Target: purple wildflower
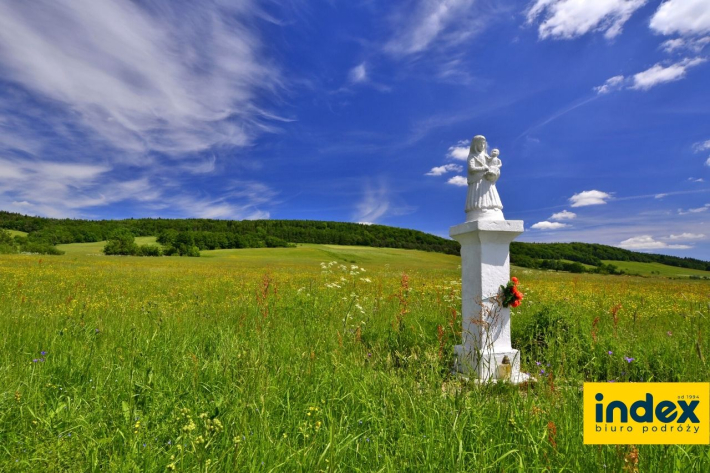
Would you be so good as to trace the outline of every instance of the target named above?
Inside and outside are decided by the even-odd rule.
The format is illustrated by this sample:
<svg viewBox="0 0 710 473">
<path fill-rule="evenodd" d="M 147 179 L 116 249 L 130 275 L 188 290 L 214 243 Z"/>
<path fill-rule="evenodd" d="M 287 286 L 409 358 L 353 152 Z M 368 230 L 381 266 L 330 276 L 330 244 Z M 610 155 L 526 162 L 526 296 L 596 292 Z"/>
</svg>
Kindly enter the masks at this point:
<svg viewBox="0 0 710 473">
<path fill-rule="evenodd" d="M 544 369 L 541 369 L 540 372 L 541 375 L 545 375 L 546 373 Z"/>
<path fill-rule="evenodd" d="M 41 355 L 44 356 L 48 353 L 45 351 L 41 351 Z"/>
<path fill-rule="evenodd" d="M 36 363 L 40 360 L 36 359 L 31 360 L 35 363 Z"/>
<path fill-rule="evenodd" d="M 635 360 L 635 358 L 629 357 L 625 357 L 625 361 L 628 363 L 630 363 Z"/>
<path fill-rule="evenodd" d="M 613 351 L 609 350 L 608 353 L 608 355 L 613 355 Z"/>
<path fill-rule="evenodd" d="M 535 362 L 537 366 L 540 366 L 542 363 L 538 361 Z"/>
</svg>

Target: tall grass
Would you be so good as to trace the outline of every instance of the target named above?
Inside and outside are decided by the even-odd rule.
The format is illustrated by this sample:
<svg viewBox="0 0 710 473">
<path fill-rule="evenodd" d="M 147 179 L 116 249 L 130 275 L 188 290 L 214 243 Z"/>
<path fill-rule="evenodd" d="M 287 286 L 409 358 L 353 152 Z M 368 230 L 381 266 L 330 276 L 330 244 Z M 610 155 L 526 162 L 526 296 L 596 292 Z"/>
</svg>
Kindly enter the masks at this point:
<svg viewBox="0 0 710 473">
<path fill-rule="evenodd" d="M 513 316 L 513 344 L 522 350 L 522 366 L 539 381 L 522 387 L 471 384 L 451 374 L 453 346 L 460 338 L 460 293 L 458 269 L 401 272 L 393 267 L 374 269 L 332 264 L 261 268 L 224 260 L 106 258 L 3 256 L 0 260 L 0 471 L 511 471 L 559 470 L 576 471 L 709 471 L 710 449 L 706 446 L 590 446 L 582 444 L 582 382 L 587 381 L 708 381 L 710 353 L 707 282 L 518 272 L 526 299 Z"/>
</svg>

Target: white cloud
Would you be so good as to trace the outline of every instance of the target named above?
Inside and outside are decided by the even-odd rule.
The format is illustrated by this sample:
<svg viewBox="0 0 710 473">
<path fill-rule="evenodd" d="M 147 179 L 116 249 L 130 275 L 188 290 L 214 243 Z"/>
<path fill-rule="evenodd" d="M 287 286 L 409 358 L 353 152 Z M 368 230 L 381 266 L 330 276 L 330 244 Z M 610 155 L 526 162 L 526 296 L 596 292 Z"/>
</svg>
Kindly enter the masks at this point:
<svg viewBox="0 0 710 473">
<path fill-rule="evenodd" d="M 710 167 L 710 158 L 709 156 L 705 162 L 705 166 Z"/>
<path fill-rule="evenodd" d="M 636 10 L 645 4 L 647 0 L 535 0 L 526 13 L 529 24 L 542 17 L 543 19 L 538 28 L 540 38 L 572 39 L 592 31 L 603 31 L 606 38 L 611 39 L 621 33 L 624 24 Z"/>
<path fill-rule="evenodd" d="M 705 212 L 709 210 L 710 208 L 710 204 L 706 204 L 702 207 L 694 208 L 690 208 L 686 210 L 680 209 L 678 209 L 678 214 L 680 215 L 695 214 Z"/>
<path fill-rule="evenodd" d="M 122 202 L 140 202 L 143 208 L 150 210 L 161 210 L 174 217 L 229 218 L 236 219 L 269 218 L 269 213 L 258 208 L 270 204 L 276 193 L 266 185 L 252 181 L 234 181 L 219 198 L 212 198 L 202 195 L 196 196 L 182 190 L 179 181 L 173 181 L 165 176 L 161 177 L 158 184 L 155 179 L 145 175 L 124 178 L 112 175 L 117 171 L 109 166 L 81 163 L 63 163 L 25 159 L 0 159 L 0 173 L 3 177 L 0 187 L 0 209 L 59 218 L 91 216 L 90 209 Z"/>
<path fill-rule="evenodd" d="M 706 234 L 688 233 L 683 233 L 678 235 L 672 234 L 664 239 L 673 240 L 680 240 L 684 241 L 693 240 L 701 240 L 706 238 Z"/>
<path fill-rule="evenodd" d="M 710 140 L 709 140 L 702 142 L 698 142 L 693 145 L 693 149 L 695 153 L 700 152 L 710 149 Z"/>
<path fill-rule="evenodd" d="M 667 196 L 669 194 L 663 193 L 659 193 L 654 196 L 655 199 L 661 199 Z"/>
<path fill-rule="evenodd" d="M 676 81 L 685 78 L 688 69 L 703 63 L 707 60 L 701 57 L 695 58 L 686 58 L 676 63 L 665 66 L 659 63 L 644 71 L 637 73 L 630 77 L 619 75 L 607 79 L 603 85 L 594 88 L 598 95 L 601 95 L 624 89 L 647 90 L 657 85 L 668 82 Z"/>
<path fill-rule="evenodd" d="M 446 164 L 441 166 L 435 167 L 425 174 L 431 176 L 440 176 L 448 172 L 459 172 L 463 171 L 463 167 L 461 165 L 453 164 Z"/>
<path fill-rule="evenodd" d="M 656 240 L 651 235 L 642 235 L 640 236 L 633 237 L 619 243 L 618 246 L 625 249 L 634 250 L 644 250 L 667 249 L 689 249 L 693 246 L 678 244 L 668 244 L 664 242 Z"/>
<path fill-rule="evenodd" d="M 699 183 L 705 182 L 703 178 L 695 178 L 691 177 L 687 179 L 689 180 L 687 181 Z"/>
<path fill-rule="evenodd" d="M 471 10 L 475 0 L 416 0 L 414 7 L 409 2 L 398 11 L 394 19 L 396 32 L 384 47 L 385 51 L 398 56 L 420 53 L 430 48 L 438 41 L 451 45 L 459 43 L 472 36 L 477 29 L 476 25 L 482 20 Z"/>
<path fill-rule="evenodd" d="M 710 35 L 705 37 L 697 38 L 689 38 L 685 37 L 669 39 L 662 43 L 661 47 L 665 52 L 670 53 L 677 51 L 687 50 L 697 54 L 701 52 L 710 42 Z"/>
<path fill-rule="evenodd" d="M 623 85 L 625 81 L 625 77 L 622 75 L 617 75 L 606 80 L 602 86 L 595 87 L 594 89 L 599 95 L 608 93 L 612 91 L 619 90 Z"/>
<path fill-rule="evenodd" d="M 259 12 L 255 0 L 244 0 L 230 5 L 223 1 L 191 3 L 164 1 L 142 2 L 74 0 L 38 0 L 32 4 L 0 1 L 0 68 L 9 92 L 0 96 L 0 175 L 7 174 L 0 184 L 0 207 L 52 217 L 93 217 L 91 209 L 121 202 L 140 202 L 142 209 L 160 209 L 168 216 L 263 218 L 269 213 L 254 207 L 261 199 L 231 190 L 219 199 L 200 191 L 186 192 L 183 177 L 214 173 L 220 156 L 240 156 L 234 149 L 250 145 L 259 134 L 273 129 L 269 122 L 283 120 L 264 111 L 263 102 L 283 90 L 282 76 L 266 54 L 254 23 Z"/>
<path fill-rule="evenodd" d="M 349 79 L 351 83 L 359 83 L 367 81 L 368 77 L 367 73 L 367 69 L 364 62 L 350 70 L 349 75 Z"/>
<path fill-rule="evenodd" d="M 532 229 L 547 230 L 554 230 L 569 227 L 569 225 L 564 223 L 556 222 L 543 221 L 536 223 L 531 226 Z"/>
<path fill-rule="evenodd" d="M 4 78 L 65 107 L 76 124 L 91 130 L 115 147 L 129 153 L 159 152 L 174 155 L 203 150 L 216 145 L 246 146 L 264 125 L 257 123 L 265 117 L 256 102 L 256 96 L 264 91 L 274 91 L 279 82 L 279 73 L 264 56 L 258 35 L 250 28 L 256 8 L 251 0 L 246 0 L 229 7 L 224 3 L 182 3 L 165 2 L 143 6 L 137 2 L 80 0 L 37 1 L 33 2 L 0 2 L 0 61 Z"/>
<path fill-rule="evenodd" d="M 577 214 L 574 213 L 566 210 L 564 210 L 564 211 L 553 214 L 550 218 L 552 220 L 567 220 L 576 218 Z"/>
<path fill-rule="evenodd" d="M 684 35 L 696 35 L 710 32 L 710 3 L 706 0 L 668 0 L 661 4 L 651 19 L 649 27 L 655 32 L 666 35 L 677 33 Z"/>
<path fill-rule="evenodd" d="M 448 148 L 447 157 L 458 160 L 467 160 L 469 153 L 469 149 L 470 147 L 468 141 L 462 140 L 455 145 Z"/>
<path fill-rule="evenodd" d="M 381 181 L 378 186 L 374 187 L 369 183 L 365 186 L 363 198 L 357 205 L 354 220 L 358 222 L 367 222 L 374 223 L 386 214 L 390 208 L 390 204 L 389 192 L 386 185 Z"/>
<path fill-rule="evenodd" d="M 190 217 L 218 219 L 240 219 L 253 220 L 270 218 L 270 213 L 258 207 L 270 203 L 276 193 L 266 185 L 257 182 L 247 181 L 233 182 L 233 189 L 218 198 L 200 197 L 186 194 L 160 199 L 164 202 L 168 202 L 171 208 L 180 209 L 181 214 Z"/>
<path fill-rule="evenodd" d="M 592 190 L 588 191 L 584 191 L 573 195 L 569 200 L 572 207 L 577 207 L 606 204 L 608 200 L 612 198 L 612 195 L 608 193 L 596 190 Z"/>
<path fill-rule="evenodd" d="M 685 77 L 687 70 L 706 61 L 706 59 L 697 57 L 692 59 L 687 58 L 677 63 L 668 66 L 664 66 L 660 64 L 655 65 L 645 71 L 638 73 L 633 76 L 633 83 L 629 88 L 637 90 L 647 90 L 657 85 L 668 82 L 679 80 Z"/>
<path fill-rule="evenodd" d="M 467 178 L 463 176 L 455 176 L 450 178 L 447 182 L 449 184 L 462 187 L 468 185 L 467 180 Z"/>
</svg>

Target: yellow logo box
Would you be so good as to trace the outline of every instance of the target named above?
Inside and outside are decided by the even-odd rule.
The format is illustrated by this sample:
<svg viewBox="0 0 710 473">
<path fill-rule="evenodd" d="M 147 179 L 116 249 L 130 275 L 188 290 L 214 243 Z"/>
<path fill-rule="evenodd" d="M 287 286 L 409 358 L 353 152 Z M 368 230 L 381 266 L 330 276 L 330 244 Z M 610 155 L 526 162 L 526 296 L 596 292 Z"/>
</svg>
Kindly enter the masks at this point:
<svg viewBox="0 0 710 473">
<path fill-rule="evenodd" d="M 584 444 L 710 444 L 710 383 L 584 383 L 583 395 L 584 407 Z"/>
</svg>

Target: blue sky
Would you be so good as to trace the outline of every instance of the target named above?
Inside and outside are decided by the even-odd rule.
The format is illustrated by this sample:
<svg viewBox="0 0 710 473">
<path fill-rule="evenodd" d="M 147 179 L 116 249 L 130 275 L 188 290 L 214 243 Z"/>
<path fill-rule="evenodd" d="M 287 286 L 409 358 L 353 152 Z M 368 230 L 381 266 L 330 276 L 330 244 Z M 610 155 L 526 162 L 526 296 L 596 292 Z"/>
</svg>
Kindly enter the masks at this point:
<svg viewBox="0 0 710 473">
<path fill-rule="evenodd" d="M 507 219 L 524 219 L 527 231 L 520 240 L 596 242 L 641 250 L 710 259 L 710 60 L 710 3 L 705 0 L 537 0 L 502 2 L 487 0 L 339 1 L 158 1 L 60 0 L 23 2 L 0 0 L 0 209 L 45 216 L 94 218 L 175 217 L 307 219 L 382 223 L 447 236 L 449 227 L 464 221 L 465 186 L 461 186 L 467 148 L 473 135 L 484 134 L 503 162 L 499 190 Z"/>
</svg>

